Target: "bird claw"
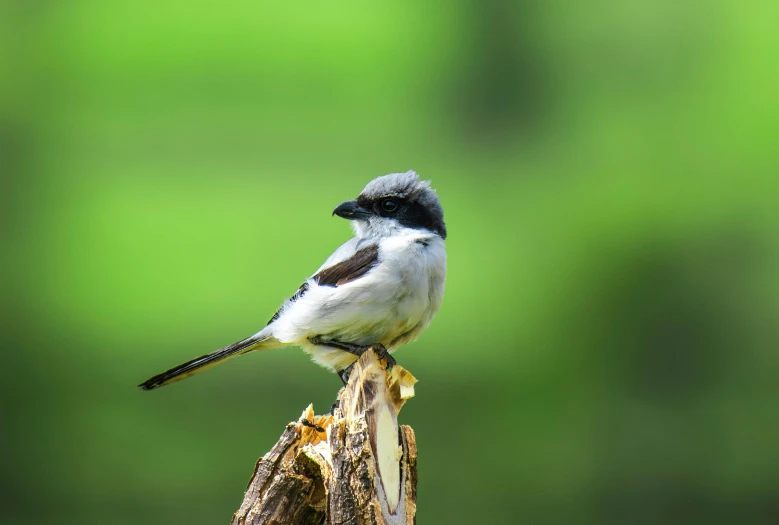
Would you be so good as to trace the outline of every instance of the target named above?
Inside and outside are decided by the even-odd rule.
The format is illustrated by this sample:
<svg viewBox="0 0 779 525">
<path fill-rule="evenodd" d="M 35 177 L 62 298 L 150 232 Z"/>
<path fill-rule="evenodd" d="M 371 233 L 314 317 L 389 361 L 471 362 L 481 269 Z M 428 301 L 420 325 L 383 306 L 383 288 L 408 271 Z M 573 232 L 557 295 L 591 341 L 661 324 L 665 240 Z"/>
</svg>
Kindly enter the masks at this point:
<svg viewBox="0 0 779 525">
<path fill-rule="evenodd" d="M 380 344 L 373 345 L 373 347 L 376 352 L 377 356 L 379 360 L 386 359 L 387 367 L 386 365 L 386 370 L 389 371 L 397 364 L 395 359 L 384 346 Z"/>
</svg>

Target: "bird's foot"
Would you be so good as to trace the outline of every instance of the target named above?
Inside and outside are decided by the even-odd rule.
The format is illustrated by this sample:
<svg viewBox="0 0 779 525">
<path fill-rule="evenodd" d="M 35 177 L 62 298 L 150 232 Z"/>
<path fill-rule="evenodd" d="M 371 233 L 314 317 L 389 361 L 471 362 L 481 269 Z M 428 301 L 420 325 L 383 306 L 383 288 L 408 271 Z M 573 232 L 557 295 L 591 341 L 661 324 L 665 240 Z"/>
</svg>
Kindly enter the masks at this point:
<svg viewBox="0 0 779 525">
<path fill-rule="evenodd" d="M 327 340 L 319 336 L 309 337 L 310 342 L 315 345 L 322 345 L 337 348 L 352 354 L 359 358 L 368 349 L 373 348 L 376 352 L 379 359 L 386 359 L 387 365 L 386 370 L 390 370 L 396 365 L 396 361 L 390 354 L 384 345 L 380 343 L 375 343 L 371 345 L 359 345 L 332 340 Z M 352 367 L 351 366 L 337 373 L 346 386 L 347 380 Z"/>
<path fill-rule="evenodd" d="M 388 352 L 384 346 L 379 344 L 364 348 L 363 352 L 369 348 L 374 348 L 379 359 L 386 359 L 386 370 L 391 371 L 393 367 L 397 364 L 395 358 Z M 354 367 L 354 363 L 344 369 L 336 372 L 345 387 L 349 380 L 350 375 Z M 333 409 L 336 408 L 334 404 Z"/>
<path fill-rule="evenodd" d="M 387 365 L 385 369 L 389 371 L 397 364 L 395 358 L 391 356 L 388 350 L 381 344 L 376 344 L 371 346 L 376 352 L 379 360 L 386 359 Z"/>
<path fill-rule="evenodd" d="M 313 344 L 333 347 L 347 352 L 360 358 L 364 352 L 370 348 L 374 349 L 379 359 L 385 359 L 387 364 L 386 369 L 388 372 L 396 365 L 396 361 L 390 354 L 384 345 L 380 343 L 375 343 L 371 345 L 358 345 L 332 340 L 327 340 L 319 336 L 313 336 L 308 339 Z M 353 364 L 344 369 L 336 372 L 344 385 L 345 387 L 348 382 L 350 374 L 353 368 Z"/>
</svg>

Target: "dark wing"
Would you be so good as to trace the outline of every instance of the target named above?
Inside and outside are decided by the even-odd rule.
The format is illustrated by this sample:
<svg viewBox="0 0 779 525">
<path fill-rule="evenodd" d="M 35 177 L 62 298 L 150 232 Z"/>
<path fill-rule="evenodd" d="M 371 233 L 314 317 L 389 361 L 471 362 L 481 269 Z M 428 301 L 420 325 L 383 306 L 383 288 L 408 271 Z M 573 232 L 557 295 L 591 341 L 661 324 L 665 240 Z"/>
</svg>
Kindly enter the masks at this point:
<svg viewBox="0 0 779 525">
<path fill-rule="evenodd" d="M 328 286 L 337 287 L 355 280 L 364 275 L 378 263 L 378 245 L 371 245 L 357 251 L 349 258 L 334 265 L 324 269 L 312 277 L 321 286 Z"/>
<path fill-rule="evenodd" d="M 335 287 L 340 286 L 355 280 L 364 275 L 378 263 L 378 245 L 372 245 L 357 251 L 349 258 L 334 265 L 321 270 L 311 278 L 321 286 L 328 286 Z M 308 282 L 304 282 L 297 291 L 289 300 L 289 302 L 294 302 L 302 297 L 308 291 L 309 286 Z M 269 325 L 279 318 L 283 305 L 272 317 L 268 323 Z"/>
</svg>

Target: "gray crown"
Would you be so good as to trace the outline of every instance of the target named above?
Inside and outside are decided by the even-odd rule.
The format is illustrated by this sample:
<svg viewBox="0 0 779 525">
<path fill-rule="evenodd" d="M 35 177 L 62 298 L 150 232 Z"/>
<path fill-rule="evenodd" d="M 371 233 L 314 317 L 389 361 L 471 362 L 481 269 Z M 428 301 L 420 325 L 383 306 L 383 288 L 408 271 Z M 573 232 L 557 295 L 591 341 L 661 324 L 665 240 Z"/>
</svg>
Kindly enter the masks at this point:
<svg viewBox="0 0 779 525">
<path fill-rule="evenodd" d="M 361 193 L 361 196 L 371 199 L 390 196 L 396 196 L 404 198 L 411 202 L 419 202 L 426 206 L 432 206 L 440 208 L 440 201 L 435 191 L 430 186 L 430 181 L 420 181 L 418 174 L 412 170 L 404 173 L 394 173 L 378 177 L 367 184 Z"/>
</svg>

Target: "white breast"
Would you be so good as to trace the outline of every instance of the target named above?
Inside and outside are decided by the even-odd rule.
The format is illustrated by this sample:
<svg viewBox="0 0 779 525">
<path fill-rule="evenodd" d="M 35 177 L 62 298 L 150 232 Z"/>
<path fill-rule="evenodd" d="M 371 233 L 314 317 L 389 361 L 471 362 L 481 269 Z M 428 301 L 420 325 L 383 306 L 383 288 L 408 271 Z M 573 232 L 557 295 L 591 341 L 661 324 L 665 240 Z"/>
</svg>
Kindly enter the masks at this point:
<svg viewBox="0 0 779 525">
<path fill-rule="evenodd" d="M 330 368 L 342 369 L 355 360 L 355 356 L 309 344 L 308 337 L 318 336 L 359 345 L 383 344 L 389 351 L 417 338 L 428 325 L 439 308 L 443 297 L 446 269 L 446 255 L 444 242 L 439 236 L 408 229 L 401 234 L 381 239 L 379 243 L 379 263 L 365 275 L 351 282 L 337 287 L 312 285 L 304 296 L 284 310 L 283 314 L 273 326 L 273 336 L 283 343 L 299 345 L 314 356 L 314 360 Z"/>
<path fill-rule="evenodd" d="M 439 308 L 443 297 L 446 268 L 446 255 L 443 240 L 435 235 L 421 235 L 416 231 L 406 236 L 394 236 L 381 245 L 384 258 L 382 262 L 389 281 L 396 280 L 398 284 L 394 291 L 386 290 L 395 299 L 386 313 L 388 319 L 395 323 L 388 327 L 387 334 L 382 343 L 389 348 L 395 348 L 418 337 L 428 325 Z"/>
</svg>

